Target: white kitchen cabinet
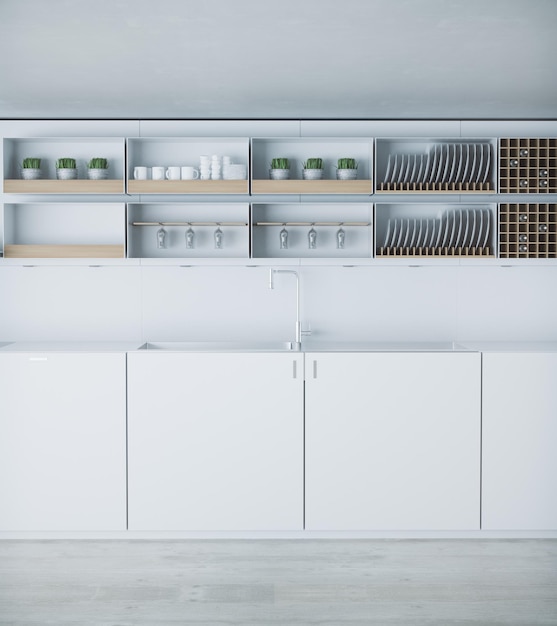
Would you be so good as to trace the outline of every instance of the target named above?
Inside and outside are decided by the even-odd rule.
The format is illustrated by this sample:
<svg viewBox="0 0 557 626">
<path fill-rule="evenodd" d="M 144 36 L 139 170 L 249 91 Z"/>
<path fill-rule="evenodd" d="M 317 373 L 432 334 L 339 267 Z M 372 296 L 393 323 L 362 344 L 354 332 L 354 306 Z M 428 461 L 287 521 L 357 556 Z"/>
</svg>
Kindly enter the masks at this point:
<svg viewBox="0 0 557 626">
<path fill-rule="evenodd" d="M 311 530 L 467 530 L 480 529 L 480 355 L 476 353 L 391 353 L 306 353 L 306 391 L 305 528 Z"/>
<path fill-rule="evenodd" d="M 77 353 L 30 352 L 0 354 L 0 531 L 101 531 L 126 529 L 126 353 L 100 354 Z"/>
<path fill-rule="evenodd" d="M 128 355 L 128 399 L 129 529 L 137 530 L 301 530 L 303 526 L 303 356 L 299 354 L 275 353 L 225 353 L 137 352 Z"/>
<path fill-rule="evenodd" d="M 482 528 L 488 530 L 557 530 L 557 492 L 556 488 L 557 460 L 555 445 L 557 438 L 557 353 L 501 353 L 483 354 Z"/>
</svg>

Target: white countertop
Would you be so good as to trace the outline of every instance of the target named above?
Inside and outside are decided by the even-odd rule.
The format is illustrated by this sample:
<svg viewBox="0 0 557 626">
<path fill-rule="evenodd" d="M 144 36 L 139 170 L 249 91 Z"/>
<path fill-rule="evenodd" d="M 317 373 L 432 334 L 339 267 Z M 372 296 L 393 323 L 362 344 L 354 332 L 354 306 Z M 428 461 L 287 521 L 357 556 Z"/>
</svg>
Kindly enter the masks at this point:
<svg viewBox="0 0 557 626">
<path fill-rule="evenodd" d="M 220 342 L 156 342 L 152 343 L 134 342 L 97 342 L 93 341 L 73 342 L 46 341 L 16 342 L 0 342 L 0 352 L 8 353 L 37 353 L 52 352 L 65 353 L 147 352 L 179 351 L 184 352 L 296 352 L 306 353 L 319 352 L 473 352 L 496 353 L 512 352 L 535 353 L 548 353 L 557 352 L 557 341 L 539 342 L 502 341 L 498 342 L 481 341 L 477 342 L 414 342 L 408 341 L 396 342 L 342 341 L 338 342 L 313 340 L 303 341 L 301 351 L 292 350 L 287 342 L 252 342 L 248 341 Z"/>
</svg>

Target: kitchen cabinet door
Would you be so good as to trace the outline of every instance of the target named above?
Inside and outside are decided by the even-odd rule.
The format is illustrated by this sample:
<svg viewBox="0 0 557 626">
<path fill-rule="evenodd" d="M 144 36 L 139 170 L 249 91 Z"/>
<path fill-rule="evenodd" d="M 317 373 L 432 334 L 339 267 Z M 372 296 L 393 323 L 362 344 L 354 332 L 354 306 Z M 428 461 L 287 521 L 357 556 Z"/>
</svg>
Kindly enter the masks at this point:
<svg viewBox="0 0 557 626">
<path fill-rule="evenodd" d="M 151 353 L 131 353 L 128 358 L 129 528 L 133 530 L 298 530 L 303 528 L 303 355 L 248 353 Z"/>
<path fill-rule="evenodd" d="M 557 439 L 557 353 L 488 353 L 483 355 L 482 528 L 490 530 L 557 530 L 557 457 L 555 450 Z"/>
<path fill-rule="evenodd" d="M 126 530 L 126 354 L 9 353 L 0 355 L 0 531 L 39 531 Z"/>
<path fill-rule="evenodd" d="M 480 355 L 471 353 L 396 353 L 306 354 L 306 528 L 313 530 L 429 530 L 479 529 L 480 519 Z"/>
</svg>

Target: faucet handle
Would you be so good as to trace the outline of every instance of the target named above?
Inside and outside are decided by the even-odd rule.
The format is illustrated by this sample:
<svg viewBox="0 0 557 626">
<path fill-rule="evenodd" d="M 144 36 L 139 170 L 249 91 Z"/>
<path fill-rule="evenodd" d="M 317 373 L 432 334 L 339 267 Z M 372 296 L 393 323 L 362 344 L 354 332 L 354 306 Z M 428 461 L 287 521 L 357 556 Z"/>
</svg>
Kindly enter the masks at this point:
<svg viewBox="0 0 557 626">
<path fill-rule="evenodd" d="M 308 323 L 308 325 L 307 329 L 304 330 L 302 327 L 301 331 L 301 335 L 304 336 L 311 336 L 312 332 L 311 328 L 311 324 Z"/>
</svg>

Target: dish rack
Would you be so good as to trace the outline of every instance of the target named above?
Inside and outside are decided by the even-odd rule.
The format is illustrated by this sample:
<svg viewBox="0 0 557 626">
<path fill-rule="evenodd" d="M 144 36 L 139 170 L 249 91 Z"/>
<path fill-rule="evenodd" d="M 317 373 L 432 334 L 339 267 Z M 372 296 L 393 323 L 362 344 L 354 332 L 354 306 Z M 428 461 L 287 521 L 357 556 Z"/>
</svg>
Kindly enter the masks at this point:
<svg viewBox="0 0 557 626">
<path fill-rule="evenodd" d="M 524 203 L 508 204 L 500 204 L 499 211 L 499 253 L 501 258 L 557 258 L 557 204 Z"/>
<path fill-rule="evenodd" d="M 557 138 L 500 138 L 500 180 L 499 185 L 500 193 L 557 193 Z"/>
<path fill-rule="evenodd" d="M 491 176 L 493 159 L 491 142 L 437 143 L 430 145 L 425 153 L 398 153 L 393 151 L 388 154 L 385 172 L 379 185 L 378 191 L 399 192 L 494 192 Z"/>
<path fill-rule="evenodd" d="M 400 209 L 386 210 L 387 217 L 381 217 L 381 206 L 379 205 L 375 220 L 380 223 L 376 231 L 376 256 L 381 257 L 488 257 L 493 256 L 493 250 L 491 245 L 494 220 L 494 209 L 485 206 L 477 207 L 449 207 L 442 209 L 436 209 L 435 217 L 409 217 L 400 214 Z M 410 215 L 416 212 L 411 210 Z"/>
</svg>

